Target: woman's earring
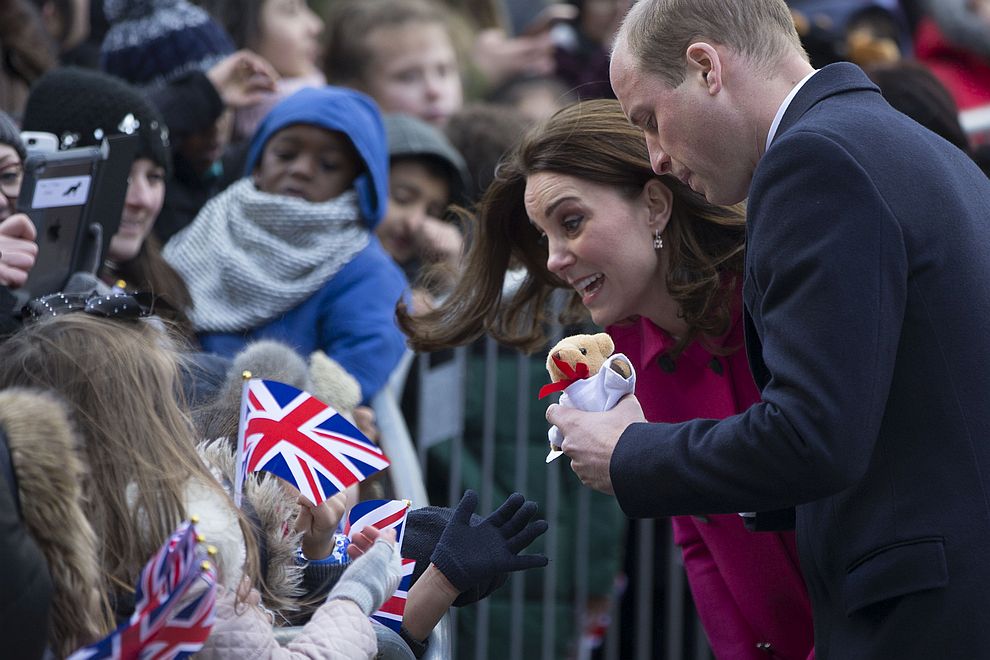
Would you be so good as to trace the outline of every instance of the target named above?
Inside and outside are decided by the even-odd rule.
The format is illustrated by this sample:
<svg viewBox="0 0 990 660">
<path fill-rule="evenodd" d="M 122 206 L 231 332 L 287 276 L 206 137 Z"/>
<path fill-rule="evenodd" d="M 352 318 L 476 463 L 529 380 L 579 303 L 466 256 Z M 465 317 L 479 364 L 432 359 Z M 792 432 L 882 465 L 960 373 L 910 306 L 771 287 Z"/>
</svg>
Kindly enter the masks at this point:
<svg viewBox="0 0 990 660">
<path fill-rule="evenodd" d="M 653 247 L 658 250 L 663 248 L 663 242 L 660 230 L 656 229 L 654 234 L 653 243 Z"/>
</svg>

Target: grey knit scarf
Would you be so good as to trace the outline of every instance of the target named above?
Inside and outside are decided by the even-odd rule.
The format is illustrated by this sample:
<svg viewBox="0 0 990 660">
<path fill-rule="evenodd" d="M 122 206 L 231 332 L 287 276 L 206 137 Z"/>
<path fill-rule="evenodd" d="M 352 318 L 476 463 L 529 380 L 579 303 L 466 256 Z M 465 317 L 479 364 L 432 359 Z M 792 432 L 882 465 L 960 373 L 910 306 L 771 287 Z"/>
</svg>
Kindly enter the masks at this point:
<svg viewBox="0 0 990 660">
<path fill-rule="evenodd" d="M 252 180 L 245 177 L 207 203 L 190 226 L 172 238 L 163 250 L 163 256 L 185 280 L 194 302 L 190 317 L 196 332 L 235 332 L 253 329 L 301 304 L 324 285 L 369 242 L 370 232 L 360 218 L 356 194 L 352 189 L 327 202 L 313 203 L 289 196 L 269 194 L 257 190 Z"/>
</svg>

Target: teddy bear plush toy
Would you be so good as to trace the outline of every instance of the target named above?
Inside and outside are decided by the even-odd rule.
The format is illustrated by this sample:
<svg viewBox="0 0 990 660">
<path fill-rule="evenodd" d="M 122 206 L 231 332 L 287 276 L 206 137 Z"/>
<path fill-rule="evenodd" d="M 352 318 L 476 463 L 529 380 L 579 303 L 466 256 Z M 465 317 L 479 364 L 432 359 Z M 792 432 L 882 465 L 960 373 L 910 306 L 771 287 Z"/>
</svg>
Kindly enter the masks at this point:
<svg viewBox="0 0 990 660">
<path fill-rule="evenodd" d="M 614 342 L 607 333 L 567 336 L 550 349 L 547 361 L 547 368 L 552 382 L 542 387 L 539 395 L 540 399 L 554 392 L 562 392 L 558 404 L 587 411 L 605 411 L 610 409 L 625 395 L 633 392 L 635 387 L 635 373 L 630 361 L 622 354 L 614 354 Z M 546 460 L 547 464 L 561 455 L 562 438 L 557 427 L 552 426 L 548 432 L 550 451 Z"/>
</svg>

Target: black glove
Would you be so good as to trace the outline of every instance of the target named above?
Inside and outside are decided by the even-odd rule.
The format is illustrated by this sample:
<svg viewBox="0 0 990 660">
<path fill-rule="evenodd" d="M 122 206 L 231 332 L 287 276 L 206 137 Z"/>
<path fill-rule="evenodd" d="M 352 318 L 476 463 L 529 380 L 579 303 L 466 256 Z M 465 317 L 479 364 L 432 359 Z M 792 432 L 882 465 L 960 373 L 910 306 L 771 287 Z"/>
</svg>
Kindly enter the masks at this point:
<svg viewBox="0 0 990 660">
<path fill-rule="evenodd" d="M 520 493 L 514 493 L 495 511 L 479 523 L 472 524 L 471 517 L 477 506 L 478 498 L 476 491 L 467 490 L 455 510 L 432 554 L 431 560 L 458 591 L 463 592 L 490 579 L 491 575 L 546 566 L 549 560 L 543 555 L 519 555 L 519 553 L 548 529 L 547 521 L 532 519 L 538 509 L 536 503 L 525 499 Z"/>
</svg>

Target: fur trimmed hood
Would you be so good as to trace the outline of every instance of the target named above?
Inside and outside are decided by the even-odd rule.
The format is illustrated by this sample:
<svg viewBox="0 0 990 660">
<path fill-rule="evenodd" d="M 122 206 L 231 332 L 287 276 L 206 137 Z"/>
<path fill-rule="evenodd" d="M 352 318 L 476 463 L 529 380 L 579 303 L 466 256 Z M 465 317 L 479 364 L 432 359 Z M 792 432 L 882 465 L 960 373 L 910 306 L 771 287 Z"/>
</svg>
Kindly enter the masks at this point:
<svg viewBox="0 0 990 660">
<path fill-rule="evenodd" d="M 83 500 L 84 462 L 77 452 L 78 441 L 64 406 L 53 395 L 19 388 L 12 388 L 0 392 L 0 425 L 5 429 L 16 479 L 24 524 L 44 554 L 54 587 L 50 636 L 50 647 L 60 658 L 102 636 L 113 622 L 103 620 L 101 603 L 99 553 L 98 539 L 81 506 Z"/>
<path fill-rule="evenodd" d="M 281 486 L 278 478 L 264 473 L 247 478 L 244 485 L 244 509 L 254 525 L 260 526 L 260 533 L 257 537 L 261 570 L 267 589 L 263 594 L 266 606 L 275 610 L 295 609 L 288 605 L 302 594 L 301 584 L 303 569 L 294 559 L 302 534 L 294 531 L 295 516 L 298 508 L 294 499 Z M 230 444 L 225 438 L 199 444 L 197 449 L 206 462 L 220 471 L 224 480 L 231 484 L 235 483 L 235 457 Z"/>
</svg>

